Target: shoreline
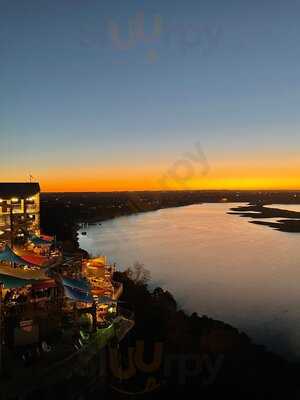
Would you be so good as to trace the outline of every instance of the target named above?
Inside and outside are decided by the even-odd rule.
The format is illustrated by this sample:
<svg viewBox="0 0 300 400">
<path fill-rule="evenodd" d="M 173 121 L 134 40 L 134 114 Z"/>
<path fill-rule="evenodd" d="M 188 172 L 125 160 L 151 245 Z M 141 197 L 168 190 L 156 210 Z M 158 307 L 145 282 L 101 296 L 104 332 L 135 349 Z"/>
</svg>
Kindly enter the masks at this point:
<svg viewBox="0 0 300 400">
<path fill-rule="evenodd" d="M 246 206 L 235 207 L 231 208 L 229 214 L 252 219 L 249 223 L 260 225 L 272 228 L 278 231 L 289 233 L 300 233 L 300 212 L 280 209 L 275 208 L 271 208 L 263 207 L 268 204 L 259 205 L 261 204 L 254 205 L 250 204 Z M 267 219 L 269 218 L 278 218 L 278 221 L 274 222 L 275 221 L 258 221 L 261 219 Z"/>
<path fill-rule="evenodd" d="M 95 220 L 82 222 L 82 221 L 78 222 L 79 226 L 81 224 L 87 224 L 91 226 L 98 226 L 102 224 L 104 222 L 112 221 L 120 218 L 124 218 L 134 216 L 136 216 L 152 212 L 156 212 L 158 211 L 174 209 L 192 206 L 196 205 L 211 204 L 209 203 L 194 203 L 190 204 L 166 207 L 162 207 L 154 209 L 147 210 L 143 210 L 126 214 L 124 214 L 117 216 L 109 217 L 101 219 L 100 220 L 95 218 Z"/>
<path fill-rule="evenodd" d="M 124 217 L 128 217 L 141 214 L 152 212 L 154 212 L 166 209 L 173 209 L 195 205 L 197 205 L 206 204 L 202 202 L 194 202 L 196 203 L 192 203 L 176 205 L 146 209 L 142 209 L 138 211 L 134 211 L 120 214 L 121 215 L 116 215 L 104 217 L 92 217 L 87 220 L 83 221 L 78 220 L 80 221 L 76 222 L 79 224 L 84 224 L 97 225 L 102 223 L 103 222 L 109 221 L 120 218 Z"/>
<path fill-rule="evenodd" d="M 300 212 L 274 208 L 266 208 L 265 205 L 272 205 L 272 203 L 268 204 L 249 204 L 245 206 L 232 207 L 228 213 L 229 214 L 252 219 L 249 223 L 270 227 L 283 232 L 294 233 L 300 233 Z M 226 202 L 198 202 L 173 206 L 168 206 L 130 212 L 112 216 L 102 217 L 94 217 L 87 220 L 77 222 L 78 226 L 85 224 L 93 226 L 101 225 L 102 223 L 124 217 L 128 217 L 136 215 L 168 209 L 173 209 L 195 205 L 216 204 L 245 203 L 240 201 L 230 201 Z M 269 218 L 279 218 L 276 222 L 259 221 L 259 219 L 267 219 Z M 79 227 L 78 231 L 83 228 Z"/>
<path fill-rule="evenodd" d="M 255 219 L 270 218 L 276 217 L 281 218 L 291 218 L 293 217 L 296 223 L 300 222 L 300 212 L 294 211 L 285 210 L 274 208 L 267 208 L 263 205 L 251 204 L 247 204 L 238 202 L 239 204 L 226 203 L 214 202 L 210 202 L 206 203 L 202 203 L 199 205 L 205 206 L 211 204 L 219 205 L 223 208 L 221 204 L 226 207 L 223 212 L 226 213 L 253 219 L 253 221 L 248 222 L 253 223 L 264 224 L 264 221 L 255 221 Z M 193 313 L 193 309 L 188 310 L 183 307 L 184 311 L 185 311 L 189 314 Z M 174 295 L 179 304 L 181 303 L 175 291 Z M 179 207 L 165 207 L 162 209 L 169 208 L 173 208 L 175 209 Z M 268 226 L 272 226 L 271 222 L 264 225 Z M 154 282 L 154 286 L 160 283 L 158 282 Z M 141 214 L 141 212 L 137 213 L 134 213 L 134 215 Z M 277 223 L 273 224 L 277 227 Z M 239 327 L 238 329 L 244 329 Z M 188 207 L 186 206 L 180 206 L 183 207 Z M 267 348 L 269 346 L 266 344 Z M 127 217 L 128 215 L 124 216 Z"/>
</svg>

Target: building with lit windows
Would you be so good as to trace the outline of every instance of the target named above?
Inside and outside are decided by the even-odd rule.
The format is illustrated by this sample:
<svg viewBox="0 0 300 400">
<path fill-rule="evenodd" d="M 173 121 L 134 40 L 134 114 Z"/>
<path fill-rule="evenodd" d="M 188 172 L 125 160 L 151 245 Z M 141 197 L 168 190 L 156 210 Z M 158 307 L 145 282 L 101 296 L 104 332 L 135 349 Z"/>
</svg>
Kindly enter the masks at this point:
<svg viewBox="0 0 300 400">
<path fill-rule="evenodd" d="M 32 235 L 40 236 L 40 187 L 38 183 L 0 183 L 0 242 L 9 244 L 12 248 L 15 243 L 21 243 L 25 241 Z"/>
</svg>

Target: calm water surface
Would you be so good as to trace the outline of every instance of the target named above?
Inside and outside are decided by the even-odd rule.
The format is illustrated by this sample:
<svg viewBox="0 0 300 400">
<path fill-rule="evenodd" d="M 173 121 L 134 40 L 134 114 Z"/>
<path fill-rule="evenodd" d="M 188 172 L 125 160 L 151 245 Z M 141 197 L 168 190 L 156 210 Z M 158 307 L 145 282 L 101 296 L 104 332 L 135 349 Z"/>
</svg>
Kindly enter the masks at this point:
<svg viewBox="0 0 300 400">
<path fill-rule="evenodd" d="M 269 228 L 248 223 L 247 218 L 227 214 L 230 208 L 237 204 L 204 204 L 163 210 L 121 218 L 105 222 L 100 226 L 91 226 L 87 229 L 87 236 L 80 235 L 80 245 L 94 255 L 106 254 L 112 262 L 116 262 L 121 269 L 131 266 L 137 261 L 142 263 L 150 270 L 153 282 L 171 291 L 181 306 L 188 312 L 196 311 L 232 324 L 238 328 L 245 331 L 257 341 L 282 354 L 300 357 L 300 235 L 275 231 Z"/>
</svg>

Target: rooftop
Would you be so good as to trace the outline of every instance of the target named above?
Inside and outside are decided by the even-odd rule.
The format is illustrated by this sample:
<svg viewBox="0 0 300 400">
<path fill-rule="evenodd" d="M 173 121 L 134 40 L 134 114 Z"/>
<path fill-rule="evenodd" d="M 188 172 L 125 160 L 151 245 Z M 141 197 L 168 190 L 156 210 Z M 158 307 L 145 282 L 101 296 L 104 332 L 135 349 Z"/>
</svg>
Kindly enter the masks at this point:
<svg viewBox="0 0 300 400">
<path fill-rule="evenodd" d="M 26 183 L 22 182 L 24 183 L 0 183 L 0 198 L 6 199 L 10 199 L 12 197 L 19 197 L 23 198 L 32 196 L 40 192 L 40 188 L 39 183 Z"/>
</svg>

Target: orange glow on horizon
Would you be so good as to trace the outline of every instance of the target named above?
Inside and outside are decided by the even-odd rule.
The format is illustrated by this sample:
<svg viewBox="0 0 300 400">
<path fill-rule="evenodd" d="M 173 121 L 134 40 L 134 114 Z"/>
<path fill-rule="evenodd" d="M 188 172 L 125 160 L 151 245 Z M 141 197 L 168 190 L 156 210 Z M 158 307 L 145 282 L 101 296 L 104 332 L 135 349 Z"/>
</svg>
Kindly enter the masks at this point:
<svg viewBox="0 0 300 400">
<path fill-rule="evenodd" d="M 207 170 L 200 165 L 196 165 L 192 168 L 165 165 L 147 166 L 143 168 L 116 167 L 110 168 L 95 167 L 71 168 L 67 170 L 61 170 L 57 167 L 51 169 L 51 172 L 47 170 L 41 171 L 37 178 L 43 192 L 98 192 L 148 190 L 254 190 L 300 190 L 300 163 L 292 167 L 284 165 L 279 165 L 275 168 L 263 166 L 256 166 L 246 167 L 251 163 L 239 161 L 235 165 L 218 162 L 212 165 Z M 0 181 L 26 181 L 25 175 L 16 172 L 9 177 L 0 175 Z"/>
<path fill-rule="evenodd" d="M 85 176 L 70 177 L 54 180 L 47 177 L 40 180 L 43 191 L 48 192 L 93 192 L 102 191 L 106 192 L 115 191 L 158 190 L 226 190 L 300 190 L 300 170 L 259 171 L 247 170 L 241 171 L 229 170 L 213 170 L 205 175 L 195 174 L 189 177 L 179 173 L 172 173 L 168 170 L 161 174 L 148 171 L 136 172 L 135 174 L 129 173 L 125 173 L 113 174 L 105 176 L 92 176 L 89 174 Z"/>
</svg>

